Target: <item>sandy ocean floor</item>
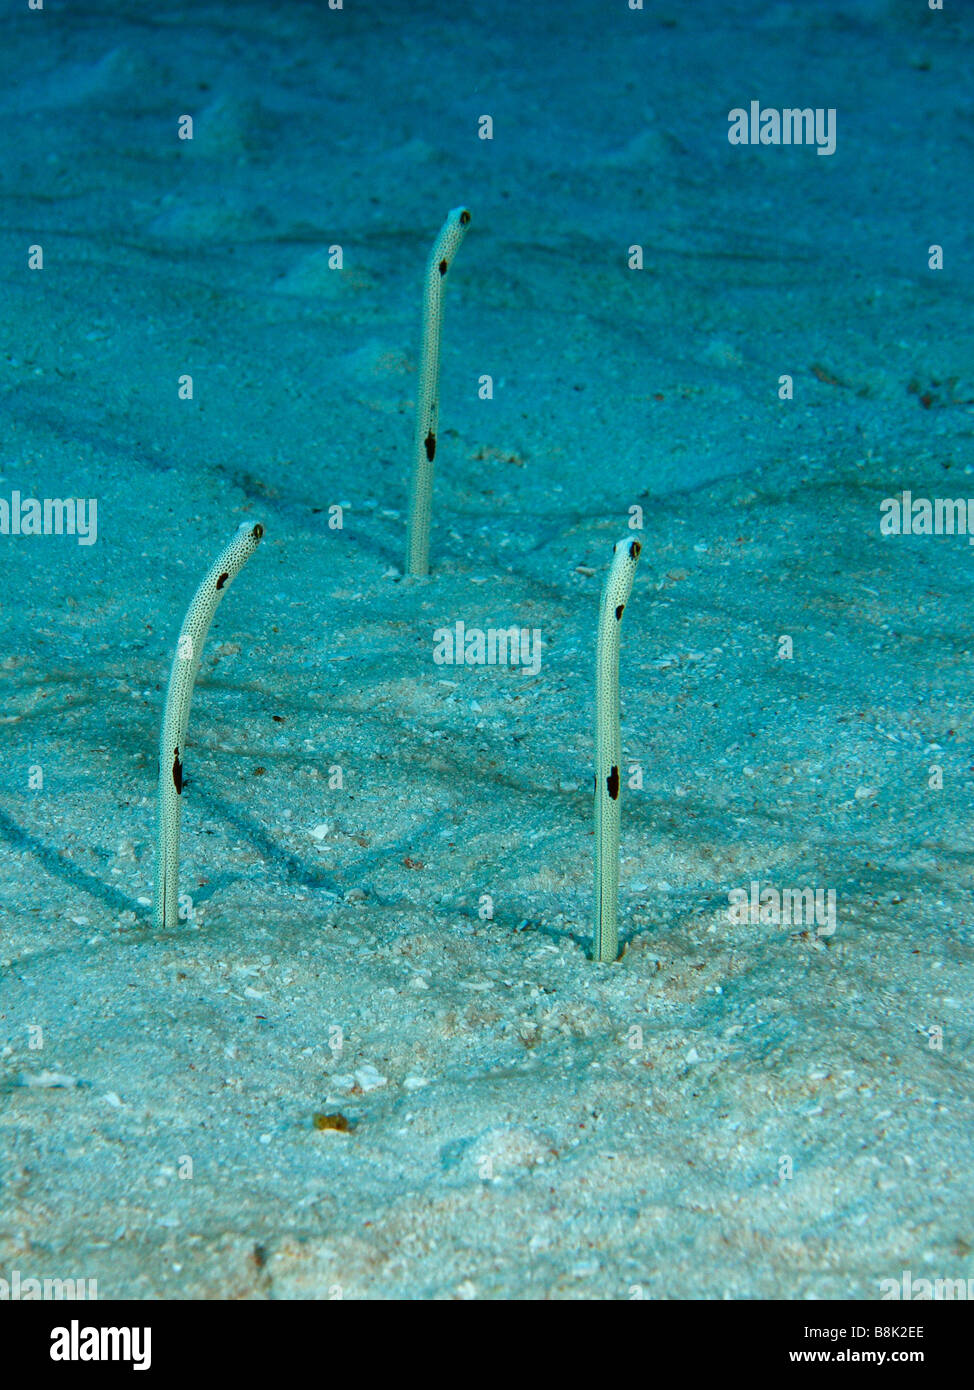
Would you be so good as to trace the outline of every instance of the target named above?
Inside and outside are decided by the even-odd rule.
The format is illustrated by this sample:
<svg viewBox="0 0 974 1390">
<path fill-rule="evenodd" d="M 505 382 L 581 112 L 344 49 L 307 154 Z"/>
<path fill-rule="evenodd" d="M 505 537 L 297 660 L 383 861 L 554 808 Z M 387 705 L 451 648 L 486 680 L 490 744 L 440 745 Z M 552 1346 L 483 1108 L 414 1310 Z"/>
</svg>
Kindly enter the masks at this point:
<svg viewBox="0 0 974 1390">
<path fill-rule="evenodd" d="M 883 498 L 973 498 L 971 10 L 884 0 L 802 3 L 443 3 L 54 4 L 5 16 L 0 304 L 0 497 L 97 498 L 97 537 L 0 535 L 0 1275 L 95 1277 L 101 1298 L 878 1298 L 883 1278 L 972 1278 L 972 563 L 965 535 L 880 535 Z M 168 670 L 186 604 L 218 550 L 242 520 L 263 523 L 266 538 L 219 608 L 204 654 L 187 747 L 180 882 L 193 916 L 171 932 L 151 926 L 159 722 Z M 615 540 L 629 534 L 644 546 L 622 633 L 622 714 L 624 785 L 618 963 L 591 963 L 594 643 L 601 587 Z M 447 210 L 462 202 L 474 218 L 447 287 L 430 581 L 401 579 L 425 258 Z M 729 145 L 728 112 L 751 102 L 837 110 L 837 148 Z M 455 625 L 541 629 L 541 670 L 435 665 L 433 631 Z M 836 927 L 729 919 L 729 891 L 757 884 L 835 892 Z"/>
</svg>

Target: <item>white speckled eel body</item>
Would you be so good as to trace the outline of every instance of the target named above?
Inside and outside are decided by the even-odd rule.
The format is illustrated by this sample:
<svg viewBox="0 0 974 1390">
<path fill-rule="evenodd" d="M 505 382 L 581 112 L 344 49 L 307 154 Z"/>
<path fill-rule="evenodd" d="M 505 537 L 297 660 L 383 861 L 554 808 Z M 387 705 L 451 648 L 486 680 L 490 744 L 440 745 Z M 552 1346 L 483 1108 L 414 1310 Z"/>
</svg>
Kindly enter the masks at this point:
<svg viewBox="0 0 974 1390">
<path fill-rule="evenodd" d="M 627 538 L 617 542 L 601 600 L 597 642 L 596 669 L 595 798 L 595 908 L 593 942 L 593 960 L 604 962 L 614 962 L 618 953 L 618 908 L 621 766 L 621 748 L 619 698 L 619 659 L 621 619 L 631 592 L 641 546 L 639 541 Z"/>
<path fill-rule="evenodd" d="M 154 923 L 160 927 L 175 927 L 178 920 L 178 864 L 184 745 L 192 696 L 206 636 L 215 612 L 230 583 L 257 548 L 263 533 L 263 526 L 244 522 L 217 558 L 194 595 L 181 628 L 167 689 L 160 741 L 158 831 L 154 912 Z"/>
<path fill-rule="evenodd" d="M 439 389 L 440 347 L 443 317 L 443 299 L 446 274 L 463 240 L 470 221 L 470 212 L 464 207 L 451 209 L 433 247 L 426 267 L 422 355 L 418 390 L 413 469 L 411 478 L 406 547 L 406 573 L 412 576 L 425 577 L 428 573 L 428 566 L 434 463 L 437 444 Z"/>
</svg>

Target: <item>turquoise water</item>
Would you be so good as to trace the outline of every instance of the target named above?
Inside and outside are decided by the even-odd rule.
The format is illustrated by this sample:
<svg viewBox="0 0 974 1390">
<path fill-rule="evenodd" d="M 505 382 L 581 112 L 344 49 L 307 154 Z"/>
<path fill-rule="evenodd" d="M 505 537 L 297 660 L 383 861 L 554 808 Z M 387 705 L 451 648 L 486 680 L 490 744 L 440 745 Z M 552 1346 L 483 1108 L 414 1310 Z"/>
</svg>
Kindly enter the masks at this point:
<svg viewBox="0 0 974 1390">
<path fill-rule="evenodd" d="M 972 497 L 970 10 L 896 3 L 649 5 L 187 5 L 149 16 L 135 3 L 17 13 L 7 24 L 2 301 L 0 919 L 0 1276 L 82 1270 L 117 1297 L 486 1297 L 876 1297 L 884 1277 L 969 1277 L 971 761 L 970 548 L 965 534 L 882 534 L 883 501 Z M 186 752 L 181 864 L 187 919 L 170 934 L 150 927 L 159 719 L 179 625 L 197 583 L 242 520 L 266 527 L 260 550 L 226 595 L 205 648 Z M 636 534 L 644 547 L 622 634 L 621 961 L 591 964 L 593 660 L 600 588 L 616 539 Z M 402 580 L 424 263 L 447 210 L 464 202 L 473 216 L 447 285 L 429 582 Z M 437 662 L 437 636 L 456 627 L 540 633 L 538 668 Z M 731 892 L 833 893 L 835 923 L 729 915 Z M 787 110 L 822 113 L 810 143 L 730 143 L 753 102 L 770 138 Z M 85 500 L 72 535 L 56 498 Z"/>
</svg>

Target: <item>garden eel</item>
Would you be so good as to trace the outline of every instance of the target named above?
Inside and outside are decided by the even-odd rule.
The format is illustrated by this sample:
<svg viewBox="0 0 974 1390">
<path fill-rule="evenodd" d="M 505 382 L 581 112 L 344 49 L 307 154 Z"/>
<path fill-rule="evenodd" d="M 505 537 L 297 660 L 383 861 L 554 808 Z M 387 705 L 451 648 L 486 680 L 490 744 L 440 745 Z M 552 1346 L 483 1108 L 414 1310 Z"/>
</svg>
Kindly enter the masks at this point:
<svg viewBox="0 0 974 1390">
<path fill-rule="evenodd" d="M 597 640 L 596 672 L 595 799 L 595 910 L 593 940 L 593 960 L 612 963 L 618 955 L 618 911 L 621 747 L 619 701 L 619 657 L 621 620 L 631 592 L 641 546 L 639 541 L 627 538 L 615 543 L 612 562 L 602 595 Z"/>
<path fill-rule="evenodd" d="M 221 552 L 195 593 L 181 628 L 168 684 L 160 739 L 158 833 L 154 911 L 155 926 L 175 927 L 178 920 L 178 860 L 185 740 L 192 696 L 206 636 L 217 607 L 232 580 L 255 552 L 263 534 L 263 525 L 246 522 L 241 525 L 233 538 Z"/>
<path fill-rule="evenodd" d="M 465 236 L 471 217 L 469 210 L 459 207 L 450 210 L 433 247 L 426 267 L 422 354 L 418 391 L 413 469 L 410 490 L 406 546 L 406 574 L 417 577 L 427 577 L 432 503 L 433 467 L 437 443 L 439 390 L 440 348 L 443 314 L 444 282 L 449 267 Z"/>
</svg>

